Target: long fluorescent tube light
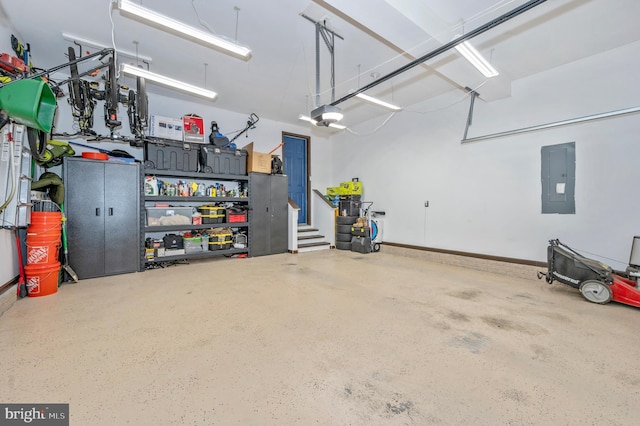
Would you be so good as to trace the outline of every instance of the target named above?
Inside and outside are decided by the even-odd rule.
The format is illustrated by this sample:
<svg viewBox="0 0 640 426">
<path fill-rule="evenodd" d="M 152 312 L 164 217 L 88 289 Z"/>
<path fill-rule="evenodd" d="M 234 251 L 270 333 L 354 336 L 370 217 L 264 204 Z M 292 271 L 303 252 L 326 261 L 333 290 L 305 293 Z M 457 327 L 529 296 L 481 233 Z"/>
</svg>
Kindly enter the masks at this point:
<svg viewBox="0 0 640 426">
<path fill-rule="evenodd" d="M 100 49 L 113 48 L 113 46 L 108 46 L 104 44 L 80 37 L 67 33 L 62 33 L 63 39 L 72 42 L 76 42 L 83 47 L 90 47 Z M 129 57 L 134 59 L 138 59 L 145 62 L 152 62 L 152 58 L 144 55 L 139 55 L 136 53 L 118 48 L 117 47 L 116 51 L 118 55 Z"/>
<path fill-rule="evenodd" d="M 497 76 L 499 73 L 467 40 L 455 46 L 456 50 L 460 53 L 477 69 L 486 77 L 488 78 Z"/>
<path fill-rule="evenodd" d="M 178 34 L 195 41 L 238 56 L 243 59 L 248 60 L 252 51 L 247 47 L 215 35 L 205 32 L 193 27 L 144 7 L 129 0 L 118 0 L 118 9 L 122 12 L 132 15 L 154 25 L 159 26 L 163 29 Z"/>
<path fill-rule="evenodd" d="M 311 117 L 301 114 L 300 114 L 298 119 L 309 122 L 315 125 L 317 125 L 317 121 L 311 119 Z M 337 129 L 342 130 L 346 129 L 346 126 L 337 124 L 335 123 L 330 123 L 328 127 L 336 128 Z"/>
<path fill-rule="evenodd" d="M 130 75 L 145 78 L 146 80 L 153 81 L 157 83 L 189 93 L 208 98 L 212 100 L 217 97 L 217 93 L 200 87 L 194 86 L 190 84 L 148 71 L 138 67 L 124 63 L 121 66 L 121 72 Z"/>
<path fill-rule="evenodd" d="M 379 105 L 394 111 L 398 111 L 402 110 L 402 108 L 398 106 L 392 104 L 381 100 L 363 93 L 359 93 L 355 96 L 371 103 L 373 103 Z"/>
</svg>

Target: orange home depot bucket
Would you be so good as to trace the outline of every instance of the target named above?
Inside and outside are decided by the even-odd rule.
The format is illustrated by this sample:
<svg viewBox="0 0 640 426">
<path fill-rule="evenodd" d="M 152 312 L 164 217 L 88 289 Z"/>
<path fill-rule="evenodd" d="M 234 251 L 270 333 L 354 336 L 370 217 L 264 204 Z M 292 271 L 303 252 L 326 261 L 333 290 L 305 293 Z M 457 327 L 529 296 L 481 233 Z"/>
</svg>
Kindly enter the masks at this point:
<svg viewBox="0 0 640 426">
<path fill-rule="evenodd" d="M 52 265 L 58 262 L 59 251 L 61 240 L 61 233 L 62 217 L 61 212 L 31 212 L 31 223 L 27 230 L 26 244 L 27 248 L 27 264 L 47 264 Z"/>
<path fill-rule="evenodd" d="M 58 240 L 60 239 L 62 223 L 62 214 L 59 212 L 31 212 L 31 222 L 27 231 L 27 238 L 30 235 L 36 235 L 40 237 L 49 237 Z"/>
<path fill-rule="evenodd" d="M 52 241 L 35 237 L 29 237 L 28 235 L 26 244 L 27 250 L 27 264 L 48 264 L 52 265 L 59 261 L 60 240 Z"/>
<path fill-rule="evenodd" d="M 54 264 L 27 264 L 25 267 L 25 271 L 27 279 L 27 289 L 29 297 L 35 297 L 44 296 L 56 293 L 58 289 L 59 277 L 59 273 L 61 264 L 58 262 Z"/>
</svg>

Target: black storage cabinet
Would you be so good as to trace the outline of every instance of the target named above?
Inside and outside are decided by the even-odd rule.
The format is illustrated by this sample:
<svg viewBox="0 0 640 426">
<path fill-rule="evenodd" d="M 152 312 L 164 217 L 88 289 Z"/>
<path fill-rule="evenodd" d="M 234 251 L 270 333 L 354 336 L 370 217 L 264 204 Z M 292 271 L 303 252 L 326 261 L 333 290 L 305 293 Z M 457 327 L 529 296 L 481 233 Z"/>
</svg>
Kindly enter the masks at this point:
<svg viewBox="0 0 640 426">
<path fill-rule="evenodd" d="M 288 179 L 286 175 L 273 175 L 258 173 L 249 173 L 249 189 L 251 197 L 250 224 L 251 228 L 249 246 L 251 256 L 260 256 L 287 252 L 288 246 Z"/>
<path fill-rule="evenodd" d="M 131 163 L 90 160 L 66 157 L 64 161 L 65 208 L 69 257 L 69 264 L 81 279 L 139 271 L 141 267 L 141 230 L 140 213 L 141 175 L 139 163 Z"/>
</svg>

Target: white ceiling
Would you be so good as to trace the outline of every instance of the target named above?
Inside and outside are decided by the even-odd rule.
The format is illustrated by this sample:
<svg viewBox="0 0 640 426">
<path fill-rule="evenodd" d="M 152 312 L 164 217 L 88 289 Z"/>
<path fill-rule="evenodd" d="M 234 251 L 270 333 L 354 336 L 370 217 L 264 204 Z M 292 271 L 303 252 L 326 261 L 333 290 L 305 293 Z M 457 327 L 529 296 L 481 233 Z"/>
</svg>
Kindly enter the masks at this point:
<svg viewBox="0 0 640 426">
<path fill-rule="evenodd" d="M 34 67 L 48 68 L 65 63 L 67 48 L 71 44 L 62 37 L 63 32 L 107 45 L 111 44 L 111 16 L 117 49 L 135 52 L 137 47 L 139 56 L 152 57 L 149 70 L 201 86 L 219 92 L 214 107 L 248 114 L 253 112 L 264 118 L 299 124 L 298 115 L 315 107 L 315 28 L 301 13 L 320 21 L 345 39 L 335 41 L 336 100 L 373 81 L 376 75 L 385 75 L 449 41 L 457 34 L 469 31 L 526 2 L 522 0 L 282 0 L 275 1 L 243 0 L 142 0 L 144 6 L 201 29 L 234 38 L 252 48 L 252 58 L 246 62 L 143 24 L 123 15 L 106 0 L 67 0 L 63 2 L 44 0 L 0 0 L 0 6 L 22 41 L 30 43 Z M 490 101 L 510 95 L 512 81 L 626 44 L 640 39 L 640 2 L 636 0 L 549 0 L 532 10 L 473 39 L 472 43 L 493 63 L 502 75 L 487 82 L 472 66 L 454 52 L 449 51 L 366 92 L 405 107 L 426 99 L 454 90 L 464 93 L 464 87 L 476 87 L 485 83 L 479 91 L 482 99 Z M 352 126 L 370 118 L 387 116 L 388 111 L 353 98 L 338 105 L 345 111 L 344 125 Z M 321 104 L 331 103 L 329 54 L 321 40 Z M 183 95 L 148 84 L 148 91 L 188 99 Z M 204 104 L 210 102 L 192 96 L 191 101 Z M 137 60 L 120 55 L 119 59 L 133 63 Z M 121 76 L 121 84 L 134 84 Z M 176 111 L 176 117 L 185 111 Z"/>
</svg>

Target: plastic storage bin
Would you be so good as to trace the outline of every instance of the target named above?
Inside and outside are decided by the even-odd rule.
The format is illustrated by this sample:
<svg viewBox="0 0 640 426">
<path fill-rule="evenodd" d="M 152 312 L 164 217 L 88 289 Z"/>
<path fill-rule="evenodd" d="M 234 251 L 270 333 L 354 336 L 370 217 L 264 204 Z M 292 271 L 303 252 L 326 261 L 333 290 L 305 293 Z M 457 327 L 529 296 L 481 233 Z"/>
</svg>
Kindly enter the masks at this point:
<svg viewBox="0 0 640 426">
<path fill-rule="evenodd" d="M 202 172 L 216 174 L 243 175 L 247 175 L 247 151 L 238 149 L 232 149 L 217 147 L 209 145 L 204 145 L 200 147 L 200 167 Z"/>
<path fill-rule="evenodd" d="M 212 224 L 223 223 L 226 218 L 225 211 L 225 207 L 216 206 L 212 206 L 207 205 L 203 206 L 197 207 L 197 209 L 201 214 L 202 224 Z"/>
<path fill-rule="evenodd" d="M 173 207 L 146 207 L 147 222 L 147 226 L 162 226 L 185 225 L 190 225 L 192 222 L 192 217 L 193 207 L 185 207 L 175 206 Z"/>
<path fill-rule="evenodd" d="M 210 240 L 209 245 L 209 249 L 210 251 L 223 250 L 228 250 L 233 247 L 232 246 L 232 242 L 225 241 L 219 242 L 211 242 Z"/>
<path fill-rule="evenodd" d="M 247 222 L 247 212 L 245 209 L 233 207 L 231 207 L 226 210 L 227 222 L 230 223 L 238 223 Z"/>
<path fill-rule="evenodd" d="M 187 238 L 184 238 L 184 245 L 185 253 L 188 254 L 198 253 L 205 252 L 209 247 L 209 239 L 208 235 L 204 235 L 200 236 Z"/>
<path fill-rule="evenodd" d="M 145 169 L 151 169 L 192 172 L 198 172 L 199 145 L 162 139 L 155 140 L 149 140 L 145 141 Z"/>
<path fill-rule="evenodd" d="M 355 236 L 364 237 L 371 237 L 371 229 L 368 225 L 364 227 L 351 227 L 351 235 Z"/>
<path fill-rule="evenodd" d="M 209 243 L 216 242 L 214 243 L 225 242 L 229 242 L 229 243 L 233 242 L 233 235 L 230 231 L 229 233 L 223 233 L 209 234 Z"/>
<path fill-rule="evenodd" d="M 362 195 L 363 191 L 363 187 L 361 182 L 347 181 L 348 182 L 343 182 L 339 185 L 342 189 L 342 195 Z"/>
</svg>

